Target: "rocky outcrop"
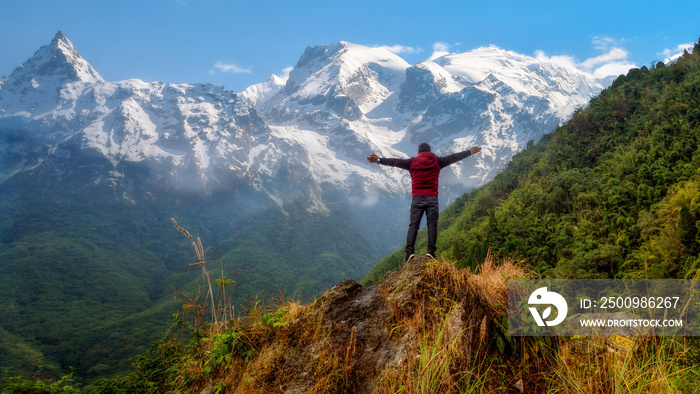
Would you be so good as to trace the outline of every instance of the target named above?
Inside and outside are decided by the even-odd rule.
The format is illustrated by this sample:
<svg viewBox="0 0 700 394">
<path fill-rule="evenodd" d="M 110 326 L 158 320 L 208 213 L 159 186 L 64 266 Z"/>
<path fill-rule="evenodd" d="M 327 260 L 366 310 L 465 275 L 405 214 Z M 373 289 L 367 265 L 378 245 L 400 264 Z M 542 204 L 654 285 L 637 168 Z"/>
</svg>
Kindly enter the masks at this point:
<svg viewBox="0 0 700 394">
<path fill-rule="evenodd" d="M 312 304 L 288 317 L 289 323 L 275 332 L 275 340 L 262 349 L 258 357 L 247 368 L 248 379 L 240 383 L 239 390 L 255 387 L 283 393 L 325 392 L 330 389 L 341 392 L 368 393 L 383 391 L 390 385 L 402 385 L 419 366 L 427 343 L 442 343 L 441 349 L 456 351 L 450 358 L 451 368 L 461 365 L 470 365 L 481 343 L 490 340 L 491 322 L 504 311 L 495 309 L 485 300 L 474 275 L 465 270 L 459 270 L 448 264 L 440 263 L 426 256 L 417 256 L 409 261 L 400 271 L 388 273 L 378 285 L 365 287 L 353 280 L 344 281 L 329 290 Z"/>
</svg>

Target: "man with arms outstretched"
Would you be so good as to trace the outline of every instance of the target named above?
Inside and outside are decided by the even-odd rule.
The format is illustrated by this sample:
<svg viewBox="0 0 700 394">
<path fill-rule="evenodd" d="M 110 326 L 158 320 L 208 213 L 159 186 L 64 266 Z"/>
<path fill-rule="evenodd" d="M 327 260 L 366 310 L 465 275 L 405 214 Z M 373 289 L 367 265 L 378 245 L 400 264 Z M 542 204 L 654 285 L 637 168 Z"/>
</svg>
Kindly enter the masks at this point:
<svg viewBox="0 0 700 394">
<path fill-rule="evenodd" d="M 409 171 L 412 181 L 412 200 L 410 212 L 410 221 L 406 244 L 406 261 L 413 257 L 415 250 L 415 244 L 420 222 L 424 213 L 427 219 L 428 237 L 427 254 L 434 259 L 436 249 L 437 233 L 437 227 L 439 215 L 438 190 L 438 183 L 440 170 L 445 167 L 481 151 L 481 147 L 474 147 L 468 150 L 443 157 L 439 157 L 432 153 L 430 145 L 426 143 L 420 143 L 418 150 L 418 155 L 409 159 L 389 158 L 379 158 L 375 153 L 367 158 L 369 162 L 401 168 Z"/>
</svg>

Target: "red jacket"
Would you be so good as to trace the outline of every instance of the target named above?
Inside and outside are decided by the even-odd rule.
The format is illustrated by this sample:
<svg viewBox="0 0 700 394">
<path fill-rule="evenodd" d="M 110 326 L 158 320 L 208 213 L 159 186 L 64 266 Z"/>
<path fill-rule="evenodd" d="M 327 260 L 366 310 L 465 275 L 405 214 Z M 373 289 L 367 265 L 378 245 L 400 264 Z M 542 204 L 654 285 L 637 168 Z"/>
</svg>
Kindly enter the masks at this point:
<svg viewBox="0 0 700 394">
<path fill-rule="evenodd" d="M 397 167 L 408 170 L 411 176 L 412 182 L 412 196 L 414 197 L 430 195 L 438 197 L 439 174 L 441 169 L 465 158 L 472 154 L 469 150 L 443 157 L 439 157 L 431 152 L 421 152 L 417 156 L 410 159 L 382 158 L 379 159 L 379 164 Z"/>
</svg>

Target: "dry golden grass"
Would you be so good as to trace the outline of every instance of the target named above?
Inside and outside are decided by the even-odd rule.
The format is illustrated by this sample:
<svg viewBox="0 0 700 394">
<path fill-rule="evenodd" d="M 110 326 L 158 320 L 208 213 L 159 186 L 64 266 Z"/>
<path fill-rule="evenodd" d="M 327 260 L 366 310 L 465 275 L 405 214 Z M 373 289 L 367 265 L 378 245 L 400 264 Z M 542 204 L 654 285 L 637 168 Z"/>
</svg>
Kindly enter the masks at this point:
<svg viewBox="0 0 700 394">
<path fill-rule="evenodd" d="M 200 341 L 200 349 L 180 364 L 182 379 L 179 386 L 183 392 L 199 393 L 208 388 L 225 393 L 273 393 L 277 392 L 334 393 L 356 392 L 409 393 L 518 392 L 522 386 L 525 392 L 598 393 L 673 391 L 677 350 L 647 344 L 634 354 L 626 356 L 609 352 L 602 339 L 578 339 L 508 338 L 500 325 L 507 310 L 507 280 L 527 278 L 530 273 L 509 259 L 499 261 L 490 253 L 484 263 L 473 272 L 456 268 L 453 264 L 427 260 L 412 271 L 400 271 L 374 289 L 378 315 L 385 308 L 387 317 L 379 322 L 386 333 L 386 342 L 367 347 L 362 338 L 368 337 L 355 320 L 349 327 L 328 317 L 360 300 L 339 291 L 328 293 L 310 305 L 287 301 L 266 309 L 255 302 L 245 317 L 223 324 L 209 326 L 203 335 L 209 338 L 232 331 L 242 332 L 241 340 L 256 353 L 248 360 L 236 357 L 205 374 L 207 358 L 213 351 L 214 342 Z M 371 352 L 390 342 L 396 351 L 385 364 L 373 364 L 377 359 Z M 266 311 L 284 311 L 283 324 L 274 328 L 265 323 Z M 498 348 L 497 341 L 505 341 L 507 348 Z"/>
<path fill-rule="evenodd" d="M 642 343 L 634 352 L 614 351 L 605 344 L 605 337 L 589 337 L 576 339 L 559 339 L 557 351 L 550 359 L 549 368 L 548 391 L 554 393 L 673 393 L 698 392 L 697 380 L 693 383 L 687 381 L 689 376 L 698 374 L 698 365 L 689 365 L 686 359 L 689 349 L 680 342 L 670 338 L 637 338 Z"/>
<path fill-rule="evenodd" d="M 507 280 L 527 277 L 527 272 L 508 259 L 498 264 L 490 253 L 488 258 L 476 272 L 457 268 L 454 264 L 437 261 L 428 263 L 422 279 L 418 285 L 422 297 L 413 315 L 404 317 L 396 324 L 401 328 L 400 332 L 415 336 L 407 348 L 408 355 L 394 376 L 382 383 L 376 392 L 383 393 L 450 393 L 473 392 L 498 391 L 507 387 L 502 371 L 493 368 L 489 355 L 492 350 L 494 337 L 492 321 L 499 320 L 507 311 Z"/>
<path fill-rule="evenodd" d="M 479 268 L 477 273 L 473 275 L 474 285 L 481 299 L 486 301 L 493 310 L 503 315 L 507 314 L 508 302 L 508 280 L 513 279 L 526 279 L 532 274 L 525 269 L 518 265 L 511 259 L 503 259 L 502 264 L 495 264 L 496 257 L 490 250 L 485 260 Z"/>
</svg>

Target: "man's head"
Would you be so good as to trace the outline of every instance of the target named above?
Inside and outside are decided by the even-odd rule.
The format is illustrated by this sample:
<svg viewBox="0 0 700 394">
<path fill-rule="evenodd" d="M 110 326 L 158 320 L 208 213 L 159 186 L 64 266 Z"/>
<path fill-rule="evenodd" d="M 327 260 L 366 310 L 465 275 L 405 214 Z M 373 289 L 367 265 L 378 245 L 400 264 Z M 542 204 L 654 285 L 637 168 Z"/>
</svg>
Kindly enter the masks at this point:
<svg viewBox="0 0 700 394">
<path fill-rule="evenodd" d="M 418 148 L 418 151 L 419 153 L 424 152 L 431 152 L 431 148 L 429 144 L 425 143 L 421 143 Z"/>
</svg>

